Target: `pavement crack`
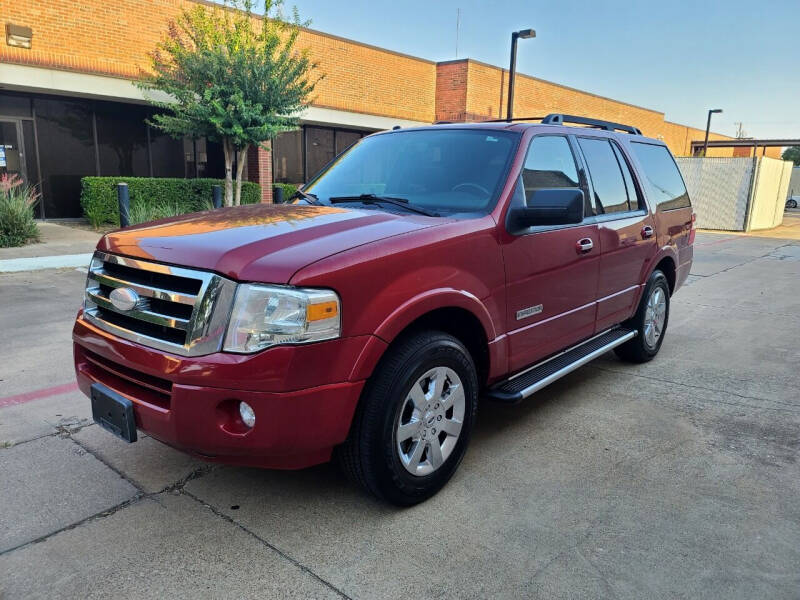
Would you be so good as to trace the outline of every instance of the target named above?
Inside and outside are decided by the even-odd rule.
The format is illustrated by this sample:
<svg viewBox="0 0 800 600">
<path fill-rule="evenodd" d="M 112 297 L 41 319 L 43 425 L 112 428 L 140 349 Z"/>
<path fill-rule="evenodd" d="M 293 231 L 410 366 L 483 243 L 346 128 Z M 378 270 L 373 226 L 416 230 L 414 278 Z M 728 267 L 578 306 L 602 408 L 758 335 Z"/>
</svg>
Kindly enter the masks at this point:
<svg viewBox="0 0 800 600">
<path fill-rule="evenodd" d="M 217 508 L 201 499 L 185 489 L 181 489 L 181 493 L 196 501 L 209 510 L 218 517 L 236 527 L 252 537 L 266 547 L 275 552 L 281 557 L 289 562 L 302 572 L 310 576 L 338 595 L 346 600 L 354 600 L 348 595 L 333 584 L 297 560 L 228 515 L 222 512 Z"/>
<path fill-rule="evenodd" d="M 769 312 L 762 310 L 758 310 L 743 308 L 736 306 L 735 309 L 738 312 L 747 313 L 793 319 L 800 319 L 800 315 L 798 314 Z M 718 310 L 719 310 L 719 305 L 712 305 L 694 302 L 680 298 L 674 302 L 681 305 L 687 305 Z"/>
<path fill-rule="evenodd" d="M 80 448 L 84 451 L 89 454 L 131 485 L 137 490 L 137 493 L 143 497 L 149 495 L 137 482 L 129 477 L 122 471 L 116 467 L 103 457 L 81 442 L 73 437 L 69 432 L 65 437 L 69 439 Z"/>
<path fill-rule="evenodd" d="M 209 464 L 203 464 L 178 481 L 165 487 L 159 491 L 152 493 L 153 496 L 177 491 L 178 492 L 182 492 L 186 484 L 207 474 L 217 468 L 217 465 Z"/>
<path fill-rule="evenodd" d="M 52 537 L 64 532 L 72 530 L 76 528 L 94 521 L 108 517 L 125 508 L 134 504 L 147 497 L 147 495 L 137 493 L 137 494 L 121 503 L 99 512 L 92 515 L 34 539 L 5 550 L 0 551 L 0 557 L 10 553 L 47 540 Z"/>
<path fill-rule="evenodd" d="M 773 254 L 776 250 L 785 246 L 789 246 L 794 244 L 786 244 L 771 249 L 764 254 L 753 257 L 740 263 L 735 264 L 710 274 L 706 275 L 701 275 L 690 271 L 690 275 L 707 278 L 711 278 L 721 274 L 765 258 L 774 258 Z"/>
<path fill-rule="evenodd" d="M 0 450 L 10 449 L 46 438 L 51 437 L 58 435 L 58 432 L 51 433 L 45 434 L 32 438 L 19 441 L 6 441 L 0 442 Z"/>
<path fill-rule="evenodd" d="M 133 486 L 137 491 L 135 495 L 123 502 L 39 537 L 0 552 L 0 557 L 9 553 L 46 540 L 61 533 L 74 529 L 83 525 L 109 516 L 142 500 L 149 499 L 159 502 L 157 497 L 165 493 L 183 492 L 183 488 L 188 482 L 201 477 L 213 469 L 215 465 L 204 465 L 194 470 L 180 480 L 156 492 L 146 492 L 134 481 L 83 444 L 74 439 L 70 438 L 81 449 L 95 458 Z"/>
<path fill-rule="evenodd" d="M 53 432 L 40 435 L 36 437 L 18 441 L 0 441 L 0 450 L 9 449 L 33 442 L 43 439 L 58 436 L 62 438 L 69 437 L 71 434 L 76 433 L 87 427 L 94 426 L 94 422 L 90 422 L 77 426 L 73 426 L 67 427 L 63 425 L 56 425 Z"/>
<path fill-rule="evenodd" d="M 777 411 L 783 411 L 798 414 L 800 414 L 800 407 L 794 404 L 766 398 L 748 396 L 731 391 L 690 384 L 682 381 L 674 381 L 657 377 L 602 367 L 591 364 L 587 367 L 606 372 L 634 377 L 690 388 L 735 396 L 742 399 L 781 405 L 777 406 L 755 405 L 746 403 L 728 402 L 721 400 L 715 400 L 716 403 L 737 407 L 746 407 Z"/>
</svg>

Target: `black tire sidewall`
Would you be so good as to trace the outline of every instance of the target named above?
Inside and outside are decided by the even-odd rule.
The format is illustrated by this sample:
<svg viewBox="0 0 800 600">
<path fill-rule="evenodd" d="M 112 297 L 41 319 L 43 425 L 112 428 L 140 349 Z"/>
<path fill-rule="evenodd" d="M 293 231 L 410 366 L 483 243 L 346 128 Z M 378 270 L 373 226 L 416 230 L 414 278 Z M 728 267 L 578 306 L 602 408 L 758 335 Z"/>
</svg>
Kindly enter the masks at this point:
<svg viewBox="0 0 800 600">
<path fill-rule="evenodd" d="M 385 367 L 380 371 L 371 392 L 372 409 L 381 411 L 380 425 L 368 433 L 367 451 L 374 459 L 370 469 L 382 494 L 386 499 L 398 504 L 414 504 L 435 494 L 451 477 L 460 464 L 469 442 L 477 408 L 478 386 L 475 366 L 467 350 L 454 338 L 446 334 L 428 334 L 431 339 L 398 364 Z M 397 420 L 411 386 L 428 370 L 441 366 L 451 368 L 457 373 L 464 388 L 465 400 L 465 412 L 461 433 L 454 449 L 441 467 L 429 475 L 415 476 L 407 471 L 398 457 L 395 438 Z"/>
</svg>

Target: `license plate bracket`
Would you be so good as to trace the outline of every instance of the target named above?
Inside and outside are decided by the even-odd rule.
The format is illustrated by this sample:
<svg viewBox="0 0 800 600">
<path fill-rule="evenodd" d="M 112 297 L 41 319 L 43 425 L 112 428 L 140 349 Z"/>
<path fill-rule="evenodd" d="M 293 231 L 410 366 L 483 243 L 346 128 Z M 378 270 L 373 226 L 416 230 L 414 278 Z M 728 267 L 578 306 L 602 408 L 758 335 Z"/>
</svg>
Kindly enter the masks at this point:
<svg viewBox="0 0 800 600">
<path fill-rule="evenodd" d="M 137 442 L 137 432 L 132 401 L 100 383 L 91 384 L 90 393 L 93 419 L 99 425 L 116 436 L 130 443 Z"/>
</svg>

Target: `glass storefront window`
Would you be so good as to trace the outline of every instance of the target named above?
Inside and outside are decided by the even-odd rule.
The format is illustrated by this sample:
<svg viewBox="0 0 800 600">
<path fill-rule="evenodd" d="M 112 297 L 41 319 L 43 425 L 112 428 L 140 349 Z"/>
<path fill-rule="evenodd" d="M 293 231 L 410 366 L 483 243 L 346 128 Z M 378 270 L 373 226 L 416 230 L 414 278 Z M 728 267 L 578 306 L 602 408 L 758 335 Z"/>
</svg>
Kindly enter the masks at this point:
<svg viewBox="0 0 800 600">
<path fill-rule="evenodd" d="M 303 133 L 302 128 L 298 130 L 282 133 L 273 141 L 273 178 L 276 183 L 291 183 L 296 184 L 304 182 L 302 137 Z"/>
<path fill-rule="evenodd" d="M 275 183 L 303 183 L 309 180 L 337 155 L 343 152 L 367 133 L 339 128 L 315 126 L 304 126 L 297 130 L 280 134 L 273 142 L 273 175 Z"/>
<path fill-rule="evenodd" d="M 338 129 L 335 132 L 335 151 L 337 155 L 343 152 L 355 143 L 362 137 L 362 133 L 358 132 Z"/>
<path fill-rule="evenodd" d="M 46 218 L 80 217 L 82 213 L 79 200 L 80 196 L 80 177 L 97 174 L 92 118 L 92 103 L 86 100 L 34 97 L 34 104 L 39 145 L 39 156 L 42 175 L 42 192 Z"/>
<path fill-rule="evenodd" d="M 175 139 L 146 123 L 155 110 L 151 107 L 116 102 L 2 91 L 0 95 L 0 117 L 21 123 L 26 157 L 27 179 L 41 187 L 44 218 L 74 218 L 82 216 L 80 204 L 80 180 L 84 175 L 195 178 L 224 178 L 224 158 L 221 144 L 202 138 Z M 320 126 L 303 126 L 294 131 L 281 134 L 272 142 L 273 174 L 275 183 L 303 183 L 334 158 L 359 140 L 366 133 L 350 129 Z M 242 174 L 247 178 L 247 163 Z"/>
<path fill-rule="evenodd" d="M 24 95 L 11 93 L 0 93 L 0 116 L 11 117 L 32 117 L 31 102 L 30 97 Z"/>
<path fill-rule="evenodd" d="M 334 130 L 329 128 L 312 127 L 310 126 L 306 128 L 306 180 L 309 180 L 327 164 L 335 157 L 334 137 Z"/>
<path fill-rule="evenodd" d="M 147 142 L 147 128 L 145 121 L 150 112 L 145 107 L 127 106 L 123 112 L 116 103 L 96 102 L 95 109 L 100 170 L 100 176 L 126 176 L 149 177 L 150 173 Z"/>
<path fill-rule="evenodd" d="M 179 139 L 175 139 L 159 130 L 151 127 L 150 130 L 150 147 L 152 168 L 154 177 L 159 177 L 182 178 L 187 177 L 185 166 L 185 160 L 183 154 L 183 141 Z"/>
</svg>

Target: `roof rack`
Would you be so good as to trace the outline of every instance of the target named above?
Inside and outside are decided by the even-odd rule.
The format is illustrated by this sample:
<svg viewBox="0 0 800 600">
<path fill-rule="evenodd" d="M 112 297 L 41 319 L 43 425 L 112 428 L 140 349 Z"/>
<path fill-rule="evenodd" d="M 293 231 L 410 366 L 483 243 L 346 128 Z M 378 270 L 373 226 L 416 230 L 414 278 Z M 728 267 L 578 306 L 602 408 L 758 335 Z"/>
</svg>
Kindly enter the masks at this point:
<svg viewBox="0 0 800 600">
<path fill-rule="evenodd" d="M 628 125 L 607 121 L 577 116 L 554 113 L 543 117 L 517 117 L 510 119 L 492 119 L 487 122 L 506 122 L 529 121 L 539 121 L 543 124 L 563 125 L 567 123 L 579 124 L 608 131 L 621 131 L 636 135 L 642 135 L 641 130 L 636 127 Z"/>
<path fill-rule="evenodd" d="M 591 127 L 603 129 L 607 131 L 613 131 L 617 130 L 636 135 L 642 135 L 641 130 L 636 127 L 628 125 L 607 121 L 571 115 L 555 114 L 550 114 L 540 121 L 544 124 L 556 124 L 560 125 L 566 123 L 570 123 L 586 125 Z"/>
</svg>

